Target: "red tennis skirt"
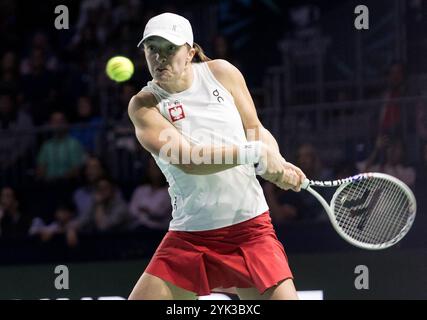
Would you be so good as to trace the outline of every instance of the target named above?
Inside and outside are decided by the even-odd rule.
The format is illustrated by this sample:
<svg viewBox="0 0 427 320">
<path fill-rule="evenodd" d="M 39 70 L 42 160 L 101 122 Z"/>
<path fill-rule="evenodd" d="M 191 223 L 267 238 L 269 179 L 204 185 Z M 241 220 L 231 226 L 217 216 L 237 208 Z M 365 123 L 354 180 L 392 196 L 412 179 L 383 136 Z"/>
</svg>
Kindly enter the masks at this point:
<svg viewBox="0 0 427 320">
<path fill-rule="evenodd" d="M 213 291 L 220 291 L 227 288 L 245 288 L 256 287 L 261 295 L 269 288 L 277 284 L 282 280 L 293 278 L 283 246 L 278 240 L 271 222 L 268 211 L 249 220 L 233 225 L 217 229 L 204 231 L 168 231 L 156 251 L 145 272 L 160 278 L 186 290 L 197 293 L 199 296 L 208 295 Z"/>
</svg>

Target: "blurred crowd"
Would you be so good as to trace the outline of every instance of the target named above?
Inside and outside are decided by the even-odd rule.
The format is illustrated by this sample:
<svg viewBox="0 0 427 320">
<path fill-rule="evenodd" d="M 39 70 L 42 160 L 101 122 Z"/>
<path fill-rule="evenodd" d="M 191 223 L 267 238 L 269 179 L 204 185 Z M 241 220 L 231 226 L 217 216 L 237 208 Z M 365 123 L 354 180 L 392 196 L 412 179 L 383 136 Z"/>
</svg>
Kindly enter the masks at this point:
<svg viewBox="0 0 427 320">
<path fill-rule="evenodd" d="M 137 143 L 127 113 L 128 100 L 149 80 L 149 72 L 137 72 L 131 81 L 118 85 L 107 78 L 104 70 L 107 59 L 118 54 L 128 56 L 136 64 L 136 70 L 144 70 L 145 60 L 143 54 L 135 48 L 146 21 L 159 11 L 178 11 L 170 5 L 155 11 L 144 2 L 136 0 L 83 0 L 78 7 L 78 13 L 70 31 L 58 31 L 53 28 L 26 30 L 26 38 L 18 26 L 18 7 L 14 1 L 1 1 L 0 6 L 0 32 L 3 36 L 0 51 L 0 237 L 34 237 L 45 242 L 59 236 L 64 237 L 71 248 L 78 245 L 80 235 L 116 232 L 155 230 L 166 231 L 171 217 L 171 207 L 166 182 L 154 161 Z M 295 153 L 287 156 L 312 179 L 319 180 L 339 179 L 364 171 L 384 172 L 397 177 L 410 186 L 422 203 L 426 190 L 422 183 L 427 174 L 427 107 L 420 102 L 409 116 L 411 127 L 407 127 L 408 119 L 404 119 L 399 99 L 417 94 L 406 81 L 405 65 L 397 61 L 391 64 L 382 92 L 375 98 L 382 99 L 383 103 L 375 117 L 374 124 L 378 129 L 368 153 L 361 159 L 346 159 L 332 166 L 323 163 L 318 148 L 310 142 L 299 143 Z M 277 227 L 296 221 L 323 221 L 327 218 L 317 200 L 305 192 L 297 193 L 283 191 L 266 182 L 262 182 L 273 220 Z M 250 65 L 241 66 L 226 37 L 219 34 L 212 39 L 210 57 L 226 59 L 250 73 Z M 406 158 L 408 130 L 420 140 L 418 159 Z M 344 94 L 336 98 L 342 102 L 352 99 Z M 263 109 L 263 100 L 254 99 L 258 108 Z"/>
<path fill-rule="evenodd" d="M 68 245 L 72 247 L 78 244 L 79 234 L 116 233 L 126 231 L 143 232 L 147 229 L 156 230 L 167 230 L 171 216 L 171 206 L 166 182 L 163 175 L 152 158 L 148 160 L 146 170 L 140 185 L 133 190 L 130 195 L 126 195 L 116 182 L 111 177 L 102 160 L 94 156 L 88 156 L 84 162 L 82 170 L 83 178 L 74 190 L 66 188 L 58 182 L 44 187 L 43 194 L 39 193 L 35 200 L 38 204 L 31 203 L 23 204 L 21 198 L 28 199 L 32 197 L 20 195 L 11 187 L 2 187 L 0 194 L 0 236 L 9 237 L 18 237 L 37 236 L 43 241 L 47 241 L 58 235 L 64 235 Z M 29 212 L 34 212 L 33 208 L 37 208 L 37 215 L 31 216 Z"/>
<path fill-rule="evenodd" d="M 133 60 L 137 71 L 144 70 L 145 58 L 136 47 L 146 21 L 156 13 L 143 2 L 134 0 L 112 1 L 83 0 L 76 5 L 71 3 L 70 30 L 55 30 L 53 23 L 48 27 L 22 30 L 22 20 L 35 18 L 28 12 L 22 10 L 22 3 L 7 0 L 0 3 L 0 29 L 2 33 L 2 43 L 0 49 L 0 165 L 1 189 L 0 212 L 0 237 L 38 237 L 45 242 L 58 235 L 64 235 L 70 247 L 77 245 L 80 233 L 117 232 L 147 228 L 166 231 L 171 215 L 170 202 L 165 180 L 156 166 L 148 156 L 144 155 L 137 178 L 133 168 L 128 168 L 128 176 L 133 176 L 133 181 L 122 190 L 127 181 L 119 168 L 113 167 L 108 159 L 108 152 L 112 150 L 121 157 L 129 156 L 136 148 L 132 127 L 127 115 L 127 105 L 130 99 L 148 80 L 149 72 L 137 72 L 131 81 L 118 85 L 107 78 L 104 70 L 106 61 L 113 55 L 124 55 Z M 38 17 L 40 26 L 50 16 Z M 175 10 L 172 6 L 156 10 Z"/>
</svg>

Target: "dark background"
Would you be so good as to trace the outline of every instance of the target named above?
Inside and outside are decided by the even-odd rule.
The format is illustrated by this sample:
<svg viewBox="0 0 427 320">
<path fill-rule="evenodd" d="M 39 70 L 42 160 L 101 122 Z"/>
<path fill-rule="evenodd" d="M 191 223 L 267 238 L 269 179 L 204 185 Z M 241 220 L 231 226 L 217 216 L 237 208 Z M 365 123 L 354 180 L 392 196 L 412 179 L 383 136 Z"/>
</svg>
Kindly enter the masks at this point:
<svg viewBox="0 0 427 320">
<path fill-rule="evenodd" d="M 415 0 L 370 0 L 364 2 L 370 13 L 370 30 L 354 29 L 354 9 L 359 1 L 269 1 L 265 0 L 179 1 L 18 1 L 0 0 L 0 58 L 12 53 L 15 62 L 9 70 L 2 61 L 0 92 L 2 99 L 13 99 L 13 113 L 1 113 L 0 144 L 0 188 L 13 188 L 19 203 L 20 222 L 0 226 L 0 298 L 32 298 L 41 295 L 51 295 L 52 291 L 38 291 L 30 287 L 14 288 L 12 283 L 22 270 L 35 264 L 50 264 L 118 261 L 130 265 L 135 260 L 144 262 L 151 256 L 167 229 L 141 228 L 107 232 L 80 232 L 78 246 L 70 246 L 63 232 L 46 241 L 28 231 L 38 217 L 47 225 L 56 221 L 55 213 L 60 205 L 72 203 L 76 189 L 86 186 L 84 169 L 86 160 L 78 164 L 76 176 L 49 180 L 38 176 L 38 156 L 43 145 L 56 132 L 49 119 L 54 111 L 61 112 L 67 119 L 67 128 L 81 144 L 85 159 L 90 155 L 101 159 L 125 204 L 129 204 L 135 189 L 141 185 L 150 185 L 148 155 L 136 141 L 127 114 L 127 101 L 150 80 L 142 52 L 136 46 L 142 36 L 145 24 L 151 16 L 166 11 L 182 14 L 191 21 L 196 42 L 202 46 L 209 57 L 227 59 L 238 67 L 244 74 L 262 122 L 276 138 L 286 159 L 301 165 L 308 162 L 307 171 L 313 179 L 335 179 L 364 171 L 367 160 L 374 150 L 379 138 L 387 139 L 375 160 L 378 171 L 387 172 L 387 152 L 394 142 L 401 142 L 403 156 L 398 165 L 409 172 L 408 184 L 417 197 L 418 209 L 414 227 L 400 243 L 383 253 L 366 253 L 349 245 L 336 234 L 323 211 L 308 196 L 285 193 L 262 182 L 276 231 L 291 259 L 295 256 L 295 272 L 302 289 L 326 289 L 325 298 L 425 298 L 425 282 L 415 280 L 426 272 L 426 220 L 427 134 L 427 2 Z M 118 84 L 108 79 L 104 70 L 107 60 L 114 55 L 125 55 L 135 63 L 135 74 L 129 82 Z M 373 290 L 362 295 L 341 282 L 354 279 L 353 266 L 364 263 L 372 265 Z M 32 41 L 37 34 L 44 35 L 42 77 L 31 69 L 32 55 L 38 50 Z M 55 30 L 56 5 L 67 5 L 70 16 L 70 30 Z M 79 117 L 77 110 L 80 97 L 89 97 L 93 110 L 90 117 Z M 3 157 L 28 143 L 28 147 L 13 162 L 3 166 Z M 95 9 L 85 21 L 82 7 L 92 3 Z M 105 294 L 80 290 L 73 291 L 73 297 L 89 294 Z M 394 122 L 384 122 L 380 115 L 389 112 Z M 20 113 L 25 114 L 31 126 L 17 120 Z M 344 264 L 345 275 L 332 279 Z M 221 53 L 218 38 L 229 48 Z M 8 289 L 3 291 L 2 279 L 9 279 Z M 398 178 L 407 179 L 407 172 Z M 134 3 L 137 9 L 128 9 Z M 309 155 L 302 155 L 304 149 Z"/>
</svg>

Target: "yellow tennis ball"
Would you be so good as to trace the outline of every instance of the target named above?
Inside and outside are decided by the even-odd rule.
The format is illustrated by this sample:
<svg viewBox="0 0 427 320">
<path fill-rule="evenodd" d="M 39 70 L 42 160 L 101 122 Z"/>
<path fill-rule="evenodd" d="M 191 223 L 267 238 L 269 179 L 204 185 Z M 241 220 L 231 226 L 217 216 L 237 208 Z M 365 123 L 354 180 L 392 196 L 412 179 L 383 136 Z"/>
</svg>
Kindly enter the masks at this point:
<svg viewBox="0 0 427 320">
<path fill-rule="evenodd" d="M 117 82 L 121 82 L 129 80 L 133 74 L 134 70 L 134 66 L 131 60 L 126 57 L 122 56 L 116 56 L 109 59 L 106 66 L 106 72 L 109 78 Z"/>
</svg>

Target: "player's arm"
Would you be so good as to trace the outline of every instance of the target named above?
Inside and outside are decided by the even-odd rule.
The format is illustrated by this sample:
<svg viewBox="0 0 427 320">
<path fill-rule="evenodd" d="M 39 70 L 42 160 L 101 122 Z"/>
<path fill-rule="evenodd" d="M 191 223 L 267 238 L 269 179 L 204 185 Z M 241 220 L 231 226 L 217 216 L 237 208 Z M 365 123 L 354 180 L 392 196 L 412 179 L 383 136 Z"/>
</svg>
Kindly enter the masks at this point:
<svg viewBox="0 0 427 320">
<path fill-rule="evenodd" d="M 132 97 L 129 104 L 128 113 L 134 125 L 137 139 L 146 150 L 171 163 L 186 173 L 190 174 L 201 175 L 211 174 L 229 169 L 240 164 L 239 155 L 240 147 L 235 145 L 218 147 L 210 146 L 191 145 L 171 123 L 161 115 L 155 106 L 157 102 L 151 93 L 142 92 Z M 220 164 L 212 164 L 220 158 Z"/>
<path fill-rule="evenodd" d="M 241 117 L 245 130 L 248 141 L 256 140 L 260 140 L 271 148 L 280 153 L 278 143 L 268 130 L 264 128 L 258 118 L 254 104 L 243 76 L 239 70 L 231 64 L 225 60 L 219 59 L 208 62 L 210 69 L 215 76 L 232 95 Z"/>
<path fill-rule="evenodd" d="M 271 134 L 261 123 L 257 115 L 256 109 L 244 78 L 240 71 L 230 63 L 224 60 L 214 60 L 207 63 L 215 76 L 232 95 L 236 106 L 240 114 L 248 141 L 259 140 L 263 142 L 266 146 L 266 172 L 260 176 L 276 184 L 280 187 L 291 188 L 298 190 L 300 185 L 305 178 L 305 176 L 299 168 L 289 163 L 282 157 L 276 140 Z"/>
</svg>

